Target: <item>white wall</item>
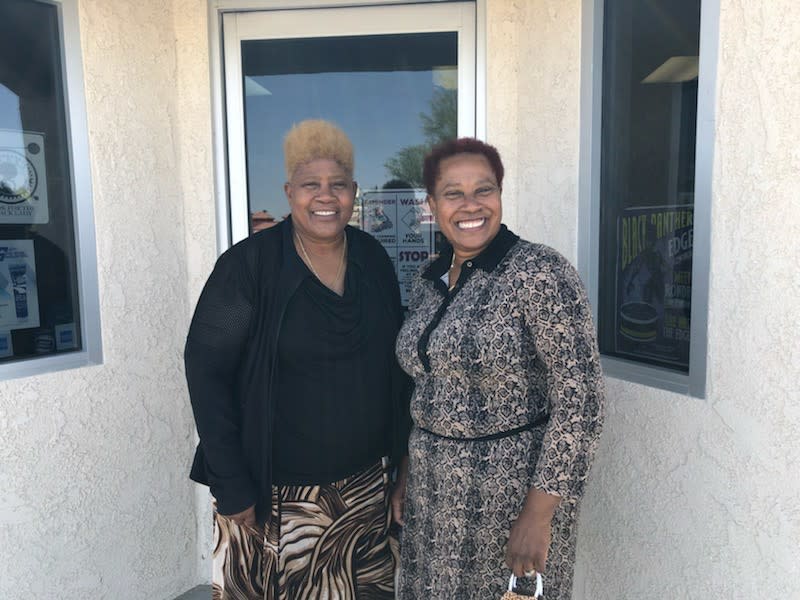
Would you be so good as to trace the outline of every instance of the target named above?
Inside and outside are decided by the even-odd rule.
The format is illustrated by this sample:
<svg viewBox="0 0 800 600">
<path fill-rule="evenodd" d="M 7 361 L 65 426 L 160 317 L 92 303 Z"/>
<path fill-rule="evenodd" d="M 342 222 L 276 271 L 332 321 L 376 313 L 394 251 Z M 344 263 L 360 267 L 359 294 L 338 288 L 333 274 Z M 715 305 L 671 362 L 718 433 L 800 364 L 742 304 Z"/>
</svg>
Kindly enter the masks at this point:
<svg viewBox="0 0 800 600">
<path fill-rule="evenodd" d="M 208 14 L 205 0 L 174 0 L 174 21 L 177 55 L 177 89 L 179 106 L 178 123 L 180 143 L 178 147 L 185 228 L 188 309 L 191 316 L 199 295 L 217 257 L 215 188 L 212 160 L 212 120 Z M 208 583 L 211 577 L 212 523 L 211 497 L 207 487 L 192 483 L 196 527 L 195 532 L 195 583 Z M 197 439 L 193 433 L 187 456 L 192 455 Z M 185 338 L 188 325 L 187 320 L 181 333 L 181 344 Z M 188 394 L 184 391 L 181 398 L 188 405 Z"/>
<path fill-rule="evenodd" d="M 578 155 L 580 103 L 580 0 L 539 0 L 531 1 L 487 0 L 487 137 L 500 151 L 507 172 L 504 184 L 504 221 L 525 238 L 551 245 L 575 263 L 577 236 Z"/>
<path fill-rule="evenodd" d="M 139 598 L 168 599 L 198 583 L 194 486 L 186 479 L 194 433 L 183 378 L 181 354 L 190 312 L 190 289 L 214 255 L 214 241 L 210 176 L 207 39 L 204 2 L 80 0 L 80 14 L 97 237 L 104 365 L 0 383 L 0 598 L 11 600 L 78 598 L 130 599 Z"/>
<path fill-rule="evenodd" d="M 800 344 L 797 340 L 800 329 L 800 195 L 798 191 L 800 120 L 800 8 L 791 0 L 751 3 L 722 0 L 712 223 L 708 400 L 698 400 L 616 380 L 608 381 L 608 420 L 582 513 L 575 600 L 682 598 L 800 598 Z M 489 0 L 489 139 L 500 147 L 512 179 L 504 194 L 509 219 L 525 237 L 550 243 L 574 261 L 577 254 L 577 209 L 581 0 L 539 0 L 532 2 Z"/>
</svg>

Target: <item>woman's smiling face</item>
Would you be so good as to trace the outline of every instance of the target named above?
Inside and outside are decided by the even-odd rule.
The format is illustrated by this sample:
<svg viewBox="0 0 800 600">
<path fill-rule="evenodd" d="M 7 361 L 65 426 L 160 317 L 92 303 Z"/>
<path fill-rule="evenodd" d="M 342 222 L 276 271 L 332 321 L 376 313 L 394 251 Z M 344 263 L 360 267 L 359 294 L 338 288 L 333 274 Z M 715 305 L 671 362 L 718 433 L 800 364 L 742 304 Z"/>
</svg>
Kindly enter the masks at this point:
<svg viewBox="0 0 800 600">
<path fill-rule="evenodd" d="M 297 167 L 290 180 L 284 187 L 290 206 L 294 226 L 304 237 L 319 241 L 328 241 L 339 238 L 353 213 L 355 190 L 355 183 L 345 169 L 335 161 L 330 159 L 315 159 Z"/>
<path fill-rule="evenodd" d="M 451 156 L 441 161 L 433 195 L 428 195 L 428 201 L 441 231 L 452 245 L 458 259 L 463 260 L 479 255 L 490 243 L 500 230 L 502 218 L 501 191 L 489 162 L 482 154 L 464 153 Z"/>
</svg>

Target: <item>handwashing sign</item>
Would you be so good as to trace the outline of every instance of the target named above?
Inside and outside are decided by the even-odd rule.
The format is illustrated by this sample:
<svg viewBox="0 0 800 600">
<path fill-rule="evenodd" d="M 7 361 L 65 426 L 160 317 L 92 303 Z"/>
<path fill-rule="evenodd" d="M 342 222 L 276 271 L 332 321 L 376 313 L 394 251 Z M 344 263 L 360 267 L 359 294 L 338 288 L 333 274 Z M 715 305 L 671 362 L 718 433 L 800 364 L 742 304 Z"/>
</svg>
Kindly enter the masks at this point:
<svg viewBox="0 0 800 600">
<path fill-rule="evenodd" d="M 41 224 L 49 222 L 48 198 L 47 190 L 44 137 L 41 133 L 9 130 L 0 130 L 0 224 Z"/>
<path fill-rule="evenodd" d="M 39 308 L 35 269 L 34 246 L 32 240 L 0 240 L 0 330 L 10 330 L 39 327 Z"/>
<path fill-rule="evenodd" d="M 407 306 L 412 281 L 421 264 L 428 260 L 434 254 L 436 225 L 427 204 L 425 189 L 399 189 L 397 190 L 378 190 L 368 191 L 363 194 L 362 225 L 363 230 L 371 234 L 383 245 L 393 262 L 398 278 L 403 306 Z"/>
</svg>

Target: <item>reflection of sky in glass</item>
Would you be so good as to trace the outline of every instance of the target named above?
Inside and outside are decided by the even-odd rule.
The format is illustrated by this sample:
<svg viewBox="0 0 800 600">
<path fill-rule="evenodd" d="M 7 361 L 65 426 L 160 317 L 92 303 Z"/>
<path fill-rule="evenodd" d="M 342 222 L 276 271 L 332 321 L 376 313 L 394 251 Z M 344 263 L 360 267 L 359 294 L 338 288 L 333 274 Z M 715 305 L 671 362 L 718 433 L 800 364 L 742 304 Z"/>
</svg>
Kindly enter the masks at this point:
<svg viewBox="0 0 800 600">
<path fill-rule="evenodd" d="M 22 130 L 22 125 L 20 112 L 19 97 L 2 84 L 0 84 L 0 128 L 12 130 Z"/>
<path fill-rule="evenodd" d="M 384 166 L 385 162 L 402 147 L 424 143 L 420 114 L 429 112 L 434 86 L 433 71 L 345 72 L 259 76 L 251 78 L 270 93 L 263 92 L 259 95 L 247 95 L 245 102 L 250 211 L 265 209 L 278 219 L 289 212 L 283 191 L 285 177 L 282 147 L 283 137 L 291 124 L 309 118 L 323 118 L 333 121 L 347 133 L 355 147 L 355 177 L 362 189 L 380 187 L 391 178 Z"/>
</svg>

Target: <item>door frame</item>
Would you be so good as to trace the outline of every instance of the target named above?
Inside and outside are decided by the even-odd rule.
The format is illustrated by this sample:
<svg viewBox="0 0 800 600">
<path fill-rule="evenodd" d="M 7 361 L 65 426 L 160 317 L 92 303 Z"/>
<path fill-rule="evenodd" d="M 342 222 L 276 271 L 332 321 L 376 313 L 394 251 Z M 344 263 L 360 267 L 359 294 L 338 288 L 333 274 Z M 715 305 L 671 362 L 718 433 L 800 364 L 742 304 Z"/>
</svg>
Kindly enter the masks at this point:
<svg viewBox="0 0 800 600">
<path fill-rule="evenodd" d="M 229 170 L 229 159 L 233 158 L 243 165 L 245 155 L 230 157 L 226 88 L 224 21 L 230 18 L 230 13 L 236 13 L 333 8 L 351 8 L 355 10 L 366 7 L 417 4 L 439 4 L 448 2 L 441 0 L 431 0 L 424 2 L 409 0 L 306 0 L 301 2 L 284 0 L 208 0 L 210 78 L 211 92 L 214 193 L 216 208 L 216 248 L 218 256 L 242 237 L 241 227 L 232 223 L 231 216 L 235 207 L 241 210 L 242 201 L 247 207 L 245 173 L 237 172 L 233 178 Z M 474 73 L 474 103 L 475 109 L 474 136 L 484 140 L 486 136 L 486 0 L 474 0 L 476 17 L 474 27 L 475 42 Z M 230 131 L 231 136 L 242 135 L 239 141 L 243 141 L 243 132 Z M 241 90 L 234 86 L 233 94 L 241 94 Z M 394 28 L 387 28 L 387 33 L 395 33 Z M 231 185 L 234 178 L 238 182 Z"/>
</svg>

